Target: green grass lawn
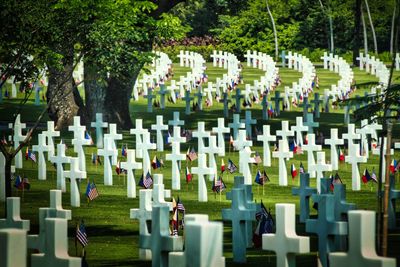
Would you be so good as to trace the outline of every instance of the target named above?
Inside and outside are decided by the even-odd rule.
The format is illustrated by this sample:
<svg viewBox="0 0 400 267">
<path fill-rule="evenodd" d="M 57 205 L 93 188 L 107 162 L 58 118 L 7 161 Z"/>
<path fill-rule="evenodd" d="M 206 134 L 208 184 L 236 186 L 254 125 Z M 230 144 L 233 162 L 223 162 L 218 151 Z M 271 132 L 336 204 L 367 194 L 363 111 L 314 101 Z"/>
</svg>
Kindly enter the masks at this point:
<svg viewBox="0 0 400 267">
<path fill-rule="evenodd" d="M 119 176 L 114 172 L 114 186 L 103 186 L 103 167 L 91 164 L 91 155 L 98 152 L 94 145 L 85 148 L 88 179 L 96 182 L 100 195 L 97 199 L 90 203 L 86 202 L 84 195 L 86 184 L 85 179 L 80 186 L 81 196 L 81 208 L 72 208 L 69 203 L 69 183 L 67 183 L 67 193 L 63 195 L 63 208 L 72 210 L 72 219 L 69 223 L 69 255 L 76 255 L 74 237 L 76 223 L 83 219 L 86 223 L 89 244 L 86 248 L 89 266 L 150 266 L 151 263 L 138 260 L 138 222 L 129 218 L 130 208 L 139 208 L 139 199 L 127 199 L 126 178 L 123 174 Z M 22 196 L 21 211 L 22 218 L 31 220 L 31 234 L 38 233 L 38 208 L 49 206 L 49 190 L 56 188 L 56 171 L 50 163 L 47 164 L 47 181 L 37 181 L 37 165 L 30 161 L 24 161 L 24 168 L 16 172 L 31 179 L 31 191 L 13 191 L 13 196 Z M 148 128 L 154 123 L 156 115 L 164 114 L 164 122 L 172 118 L 173 111 L 179 111 L 187 129 L 197 129 L 197 121 L 205 121 L 207 129 L 217 126 L 217 118 L 222 116 L 223 105 L 217 102 L 210 108 L 204 107 L 204 111 L 193 113 L 187 117 L 184 113 L 185 102 L 178 100 L 177 104 L 166 103 L 166 110 L 155 109 L 152 114 L 146 112 L 147 100 L 141 99 L 136 102 L 131 102 L 131 116 L 133 120 L 137 118 L 143 119 L 143 125 Z M 197 202 L 197 176 L 188 186 L 184 181 L 185 166 L 192 167 L 191 163 L 182 162 L 182 169 L 181 173 L 182 187 L 181 191 L 172 191 L 172 196 L 180 198 L 185 206 L 187 213 L 193 214 L 197 213 L 208 214 L 211 220 L 221 221 L 221 209 L 230 207 L 230 202 L 226 200 L 225 193 L 218 195 L 211 192 L 211 182 L 207 181 L 209 190 L 207 203 Z M 265 169 L 271 180 L 263 187 L 253 185 L 254 198 L 258 202 L 262 201 L 275 214 L 275 203 L 296 203 L 297 216 L 299 213 L 299 198 L 291 195 L 291 187 L 299 185 L 299 177 L 293 180 L 289 178 L 289 187 L 278 187 L 278 160 L 273 158 L 272 166 Z M 351 166 L 341 162 L 339 174 L 347 187 L 347 201 L 356 204 L 359 209 L 376 210 L 377 185 L 372 183 L 362 186 L 362 190 L 357 192 L 351 191 Z M 270 124 L 272 133 L 281 127 L 281 120 L 289 120 L 292 126 L 295 122 L 295 118 L 302 115 L 302 108 L 296 108 L 282 112 L 280 116 L 267 121 L 262 120 L 260 105 L 253 105 L 252 116 L 257 119 L 257 128 L 261 130 L 263 124 Z M 331 113 L 321 113 L 321 118 L 317 120 L 320 124 L 319 130 L 327 138 L 330 134 L 329 128 L 338 127 L 340 135 L 348 129 L 343 123 L 343 110 L 331 110 Z M 268 266 L 275 266 L 274 253 L 252 249 L 248 249 L 246 266 L 257 266 L 261 264 Z M 33 106 L 34 99 L 30 99 L 20 110 L 22 122 L 34 122 L 44 106 Z M 311 234 L 311 253 L 297 257 L 297 266 L 316 266 L 317 238 Z M 19 99 L 14 100 L 4 100 L 0 107 L 0 121 L 7 122 L 11 120 L 13 113 L 17 111 Z M 320 84 L 319 92 L 323 95 L 323 90 L 340 79 L 339 75 L 317 67 Z M 231 228 L 229 223 L 224 223 L 224 254 L 228 266 L 240 266 L 232 262 Z M 282 92 L 285 85 L 289 86 L 301 77 L 301 73 L 281 67 L 280 72 L 283 84 L 277 88 Z M 166 166 L 152 172 L 164 174 L 164 181 L 166 188 L 171 188 L 171 163 L 165 160 L 165 153 L 151 152 L 151 159 L 155 155 L 163 158 Z M 389 256 L 400 258 L 398 251 L 400 244 L 400 231 L 390 231 L 389 242 Z M 243 71 L 244 83 L 251 83 L 262 75 L 262 71 L 245 66 Z M 209 62 L 207 72 L 210 81 L 215 81 L 217 77 L 222 77 L 226 70 L 213 67 Z M 365 168 L 378 170 L 378 156 L 371 154 L 368 163 L 359 165 L 361 173 Z M 287 162 L 288 174 L 291 162 L 298 168 L 301 162 L 308 170 L 306 154 L 296 156 Z M 121 144 L 127 144 L 129 148 L 134 148 L 134 138 L 126 131 L 122 131 L 125 140 L 118 142 L 120 160 L 124 161 L 120 154 Z M 377 81 L 375 77 L 354 69 L 356 82 Z M 63 130 L 62 135 L 68 146 L 68 155 L 75 156 L 71 143 L 72 134 Z M 224 159 L 226 165 L 229 157 L 238 165 L 238 154 L 228 150 L 229 144 L 226 140 L 227 153 Z M 233 185 L 233 176 L 225 173 L 223 177 L 229 192 Z M 185 75 L 189 69 L 175 66 L 175 80 L 181 75 Z M 198 140 L 194 139 L 180 147 L 184 154 L 189 146 L 197 145 Z M 262 143 L 253 140 L 253 150 L 262 153 Z M 305 235 L 305 225 L 296 223 L 297 234 Z M 257 171 L 265 168 L 253 165 L 251 170 L 254 177 Z M 397 126 L 394 130 L 394 139 L 400 139 L 400 131 Z M 326 160 L 330 159 L 329 149 L 325 146 Z M 0 214 L 4 214 L 4 206 L 0 205 Z M 364 95 L 363 90 L 357 90 L 356 94 Z M 36 135 L 30 145 L 37 143 Z M 221 158 L 217 157 L 217 165 L 221 164 Z M 311 185 L 315 187 L 315 179 L 311 179 Z M 152 131 L 152 139 L 155 143 L 155 133 Z M 171 147 L 166 147 L 166 153 L 170 153 Z M 399 158 L 399 152 L 395 152 L 395 159 Z M 1 137 L 9 132 L 2 130 Z M 317 213 L 312 209 L 312 216 Z M 94 139 L 94 130 L 91 135 Z M 396 77 L 400 76 L 398 71 Z"/>
</svg>

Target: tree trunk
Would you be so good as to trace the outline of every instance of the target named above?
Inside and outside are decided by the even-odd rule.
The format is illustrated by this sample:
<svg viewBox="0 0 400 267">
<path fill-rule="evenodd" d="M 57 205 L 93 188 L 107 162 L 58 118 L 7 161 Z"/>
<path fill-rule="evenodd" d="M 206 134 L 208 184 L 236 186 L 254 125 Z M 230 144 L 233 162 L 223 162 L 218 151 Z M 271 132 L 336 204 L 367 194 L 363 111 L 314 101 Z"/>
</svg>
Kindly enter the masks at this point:
<svg viewBox="0 0 400 267">
<path fill-rule="evenodd" d="M 49 103 L 48 114 L 51 119 L 55 122 L 55 126 L 57 130 L 64 128 L 73 122 L 73 117 L 77 115 L 83 117 L 83 121 L 85 121 L 85 115 L 83 103 L 72 75 L 74 65 L 73 62 L 73 56 L 66 56 L 61 69 L 57 68 L 53 66 L 49 66 L 49 81 L 46 94 L 47 102 Z M 50 104 L 49 102 L 48 101 L 53 98 Z"/>
<path fill-rule="evenodd" d="M 362 10 L 361 13 L 361 17 L 363 29 L 364 45 L 364 51 L 367 56 L 368 53 L 368 39 L 366 26 L 364 16 Z"/>
<path fill-rule="evenodd" d="M 377 42 L 374 26 L 372 20 L 372 19 L 369 8 L 368 2 L 369 1 L 365 0 L 365 4 L 368 16 L 370 22 L 371 30 L 373 36 L 374 46 L 375 54 L 377 55 L 378 53 Z"/>
<path fill-rule="evenodd" d="M 358 63 L 357 58 L 360 53 L 360 35 L 361 7 L 361 0 L 357 0 L 355 1 L 354 18 L 355 19 L 354 22 L 355 26 L 354 31 L 354 36 L 353 55 L 353 65 L 355 66 L 359 66 L 359 61 Z"/>
<path fill-rule="evenodd" d="M 101 82 L 102 80 L 97 67 L 93 64 L 85 63 L 84 68 L 84 79 L 85 99 L 85 103 L 87 115 L 89 121 L 95 121 L 95 113 L 103 113 L 104 119 L 107 115 L 104 109 L 106 94 L 107 86 L 105 81 Z"/>
<path fill-rule="evenodd" d="M 279 55 L 278 42 L 277 33 L 275 24 L 274 19 L 269 7 L 268 0 L 266 0 L 266 4 L 268 13 L 270 17 L 273 29 L 275 44 L 275 60 L 277 63 Z"/>
<path fill-rule="evenodd" d="M 85 81 L 85 101 L 88 118 L 93 122 L 96 113 L 103 113 L 104 120 L 110 123 L 116 123 L 119 128 L 128 129 L 133 127 L 132 121 L 129 110 L 129 105 L 134 84 L 140 72 L 142 65 L 140 64 L 137 66 L 136 71 L 132 74 L 116 77 L 111 74 L 109 78 L 101 77 L 96 66 L 93 64 L 86 63 L 84 71 Z"/>
<path fill-rule="evenodd" d="M 394 5 L 392 18 L 391 31 L 390 48 L 390 55 L 393 55 L 394 41 L 394 34 L 395 22 L 396 12 L 397 4 L 395 0 L 395 5 Z"/>
</svg>

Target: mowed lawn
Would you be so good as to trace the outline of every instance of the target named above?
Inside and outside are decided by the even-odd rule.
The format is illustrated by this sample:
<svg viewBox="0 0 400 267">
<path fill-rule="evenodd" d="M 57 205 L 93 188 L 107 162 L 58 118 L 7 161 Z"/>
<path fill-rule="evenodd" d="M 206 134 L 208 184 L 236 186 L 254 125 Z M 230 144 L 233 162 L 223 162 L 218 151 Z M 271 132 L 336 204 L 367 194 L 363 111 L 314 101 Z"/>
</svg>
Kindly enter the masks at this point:
<svg viewBox="0 0 400 267">
<path fill-rule="evenodd" d="M 98 154 L 95 146 L 85 147 L 88 180 L 96 182 L 100 196 L 91 203 L 87 203 L 85 193 L 87 180 L 83 180 L 80 186 L 81 196 L 81 208 L 70 207 L 69 184 L 67 182 L 67 193 L 63 194 L 63 208 L 72 210 L 72 219 L 69 223 L 69 255 L 76 255 L 74 237 L 77 223 L 84 219 L 90 244 L 86 248 L 89 266 L 151 266 L 150 262 L 139 261 L 138 257 L 139 223 L 129 218 L 130 209 L 139 207 L 139 199 L 127 199 L 126 176 L 114 174 L 114 186 L 103 186 L 103 166 L 91 164 L 92 153 Z M 13 190 L 13 196 L 21 196 L 21 217 L 31 221 L 31 234 L 38 233 L 38 208 L 49 206 L 49 190 L 56 188 L 56 170 L 48 161 L 47 166 L 47 181 L 37 181 L 38 172 L 36 163 L 24 160 L 24 168 L 16 173 L 30 178 L 31 190 L 24 192 Z M 292 180 L 290 176 L 290 166 L 293 162 L 298 170 L 301 162 L 307 171 L 307 155 L 294 155 L 286 164 L 289 175 L 289 186 L 285 187 L 278 186 L 278 159 L 272 159 L 272 166 L 265 169 L 271 181 L 263 187 L 253 184 L 254 201 L 263 202 L 275 215 L 275 203 L 295 203 L 297 215 L 296 229 L 298 234 L 305 235 L 305 225 L 298 223 L 299 207 L 299 198 L 291 195 L 291 187 L 299 185 L 299 176 Z M 155 115 L 164 115 L 164 123 L 171 119 L 173 111 L 180 111 L 181 118 L 186 122 L 184 128 L 193 130 L 197 128 L 197 122 L 204 121 L 208 130 L 217 126 L 217 118 L 223 117 L 223 104 L 214 102 L 213 106 L 196 113 L 185 116 L 185 102 L 178 99 L 177 104 L 166 103 L 166 110 L 155 108 L 153 113 L 146 113 L 147 100 L 142 98 L 136 102 L 131 102 L 131 119 L 143 119 L 143 126 L 150 129 L 150 125 L 155 123 Z M 172 192 L 172 196 L 181 199 L 188 214 L 208 214 L 211 221 L 222 221 L 221 209 L 230 207 L 230 202 L 226 200 L 226 191 L 216 194 L 211 191 L 212 181 L 206 181 L 209 190 L 207 203 L 197 202 L 197 175 L 190 184 L 186 184 L 184 176 L 186 167 L 198 166 L 196 162 L 182 162 L 181 175 L 182 190 Z M 347 187 L 347 202 L 355 203 L 359 209 L 377 210 L 377 184 L 371 183 L 362 186 L 362 190 L 357 192 L 351 191 L 351 165 L 341 163 L 338 173 Z M 302 108 L 293 108 L 289 111 L 283 111 L 280 116 L 266 121 L 262 121 L 261 106 L 257 104 L 251 108 L 253 117 L 257 119 L 257 128 L 262 131 L 262 125 L 270 124 L 272 133 L 281 128 L 281 120 L 289 120 L 291 125 L 295 125 L 295 118 L 302 115 Z M 319 131 L 328 139 L 330 135 L 330 128 L 335 127 L 339 129 L 339 136 L 348 129 L 343 122 L 343 110 L 331 109 L 329 113 L 321 113 L 321 118 L 316 120 L 320 123 Z M 248 249 L 246 266 L 275 266 L 275 257 L 273 253 L 254 249 Z M 30 126 L 44 107 L 44 105 L 36 107 L 32 96 L 27 104 L 20 109 L 21 119 Z M 318 92 L 322 96 L 325 89 L 338 82 L 340 78 L 337 74 L 321 68 L 317 68 L 320 85 Z M 311 234 L 311 253 L 297 257 L 297 266 L 317 266 L 317 237 Z M 11 120 L 13 113 L 17 112 L 20 99 L 4 100 L 0 107 L 0 122 L 7 122 Z M 164 174 L 165 188 L 171 188 L 171 163 L 165 160 L 165 154 L 172 151 L 167 145 L 165 153 L 151 151 L 150 156 L 151 160 L 156 155 L 164 160 L 165 167 L 152 172 Z M 231 227 L 230 222 L 224 222 L 224 254 L 228 266 L 240 266 L 232 262 Z M 279 68 L 282 84 L 276 89 L 284 93 L 284 86 L 290 86 L 301 77 L 301 73 L 285 68 Z M 400 245 L 400 231 L 390 231 L 389 240 L 389 256 L 400 258 L 398 251 Z M 263 74 L 260 70 L 249 67 L 244 64 L 243 74 L 244 82 L 251 84 Z M 126 131 L 121 131 L 124 137 L 123 141 L 118 141 L 119 160 L 126 161 L 121 155 L 121 147 L 124 143 L 130 148 L 134 148 L 135 138 Z M 221 68 L 212 67 L 212 63 L 207 63 L 209 80 L 213 82 L 228 71 Z M 370 172 L 374 169 L 378 172 L 378 156 L 370 154 L 368 163 L 360 164 L 360 173 L 367 167 Z M 375 76 L 354 69 L 355 80 L 359 83 L 378 80 Z M 238 154 L 229 148 L 229 136 L 226 136 L 226 155 L 223 159 L 226 165 L 229 158 L 238 166 Z M 72 133 L 63 130 L 61 136 L 68 146 L 68 155 L 75 156 L 71 143 Z M 190 69 L 174 64 L 174 77 L 176 81 Z M 229 192 L 232 187 L 234 175 L 224 173 L 223 178 Z M 181 146 L 181 152 L 185 154 L 189 147 L 195 146 L 197 151 L 197 139 L 193 139 Z M 258 151 L 262 156 L 262 143 L 253 138 L 253 151 Z M 264 167 L 252 165 L 253 178 L 258 170 L 263 171 Z M 394 129 L 394 138 L 400 140 L 400 131 L 397 125 Z M 330 160 L 330 148 L 323 146 L 327 160 Z M 37 144 L 37 132 L 29 145 Z M 358 89 L 355 94 L 364 95 L 365 89 Z M 11 132 L 2 128 L 1 137 Z M 0 214 L 4 215 L 4 206 L 0 205 Z M 155 132 L 152 131 L 151 141 L 155 142 Z M 221 163 L 221 157 L 217 157 L 218 169 Z M 394 158 L 399 159 L 400 153 L 396 151 Z M 142 172 L 137 172 L 136 176 L 137 182 Z M 94 129 L 90 129 L 91 135 L 95 138 Z M 315 179 L 311 179 L 311 185 L 315 187 Z M 244 117 L 245 110 L 243 108 L 240 117 Z M 316 211 L 312 209 L 312 216 L 316 216 Z M 225 125 L 233 119 L 231 115 Z M 396 77 L 400 76 L 400 72 L 395 72 Z M 78 255 L 82 248 L 78 246 Z M 56 144 L 61 140 L 57 137 Z M 399 181 L 398 173 L 395 180 Z M 326 173 L 327 178 L 332 173 Z M 244 83 L 240 88 L 245 89 Z"/>
</svg>

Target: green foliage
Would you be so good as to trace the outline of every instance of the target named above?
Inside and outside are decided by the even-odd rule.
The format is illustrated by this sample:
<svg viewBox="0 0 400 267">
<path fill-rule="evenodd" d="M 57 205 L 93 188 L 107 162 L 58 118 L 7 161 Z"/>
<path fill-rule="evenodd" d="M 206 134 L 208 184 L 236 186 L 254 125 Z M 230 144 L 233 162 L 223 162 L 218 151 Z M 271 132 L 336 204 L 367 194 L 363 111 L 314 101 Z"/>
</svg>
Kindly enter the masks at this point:
<svg viewBox="0 0 400 267">
<path fill-rule="evenodd" d="M 157 34 L 156 33 L 157 41 L 162 41 L 168 39 L 182 40 L 191 29 L 191 27 L 187 25 L 183 25 L 179 17 L 173 15 L 168 13 L 165 13 L 161 15 L 161 20 L 158 20 L 156 24 Z"/>
</svg>

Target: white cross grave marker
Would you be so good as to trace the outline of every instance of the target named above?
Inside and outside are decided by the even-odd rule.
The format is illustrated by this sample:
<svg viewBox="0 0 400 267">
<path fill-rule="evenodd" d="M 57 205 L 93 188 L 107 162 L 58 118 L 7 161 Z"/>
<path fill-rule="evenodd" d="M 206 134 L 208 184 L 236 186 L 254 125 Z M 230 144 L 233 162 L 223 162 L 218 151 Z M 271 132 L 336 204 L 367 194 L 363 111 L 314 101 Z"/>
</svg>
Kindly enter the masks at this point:
<svg viewBox="0 0 400 267">
<path fill-rule="evenodd" d="M 84 172 L 86 171 L 86 167 L 85 154 L 83 148 L 84 145 L 90 145 L 90 140 L 86 139 L 85 137 L 85 133 L 86 127 L 80 125 L 80 117 L 78 116 L 74 116 L 74 121 L 73 125 L 68 127 L 68 130 L 73 132 L 74 134 L 74 138 L 72 139 L 72 143 L 74 146 L 74 150 L 78 155 L 79 165 L 79 169 Z"/>
<path fill-rule="evenodd" d="M 272 153 L 272 156 L 279 159 L 279 185 L 282 186 L 288 186 L 287 173 L 285 158 L 292 158 L 293 156 L 293 152 L 289 152 L 287 147 L 285 146 L 284 141 L 285 140 L 279 140 L 279 150 Z"/>
<path fill-rule="evenodd" d="M 283 204 L 279 203 L 275 204 L 276 216 L 276 234 L 262 234 L 262 249 L 275 251 L 277 259 L 277 267 L 284 267 L 295 266 L 296 254 L 301 253 L 310 253 L 310 242 L 309 237 L 299 236 L 296 233 L 296 217 L 295 219 L 296 212 L 294 204 Z"/>
<path fill-rule="evenodd" d="M 78 184 L 78 180 L 82 179 L 86 179 L 86 171 L 81 171 L 79 167 L 79 160 L 80 159 L 72 157 L 74 158 L 71 158 L 70 170 L 64 172 L 64 176 L 68 178 L 70 178 L 70 195 L 71 199 L 70 199 L 72 208 L 73 207 L 80 207 L 80 194 Z"/>
<path fill-rule="evenodd" d="M 143 157 L 142 146 L 142 137 L 148 130 L 143 128 L 143 120 L 141 119 L 136 119 L 135 122 L 135 127 L 134 129 L 130 129 L 130 134 L 131 134 L 135 135 L 136 147 L 136 157 L 141 158 Z"/>
<path fill-rule="evenodd" d="M 162 132 L 166 130 L 168 130 L 168 125 L 165 125 L 163 122 L 163 115 L 157 115 L 156 118 L 156 124 L 152 124 L 151 127 L 151 129 L 156 131 L 156 139 L 157 151 L 161 152 L 164 151 L 164 141 Z"/>
<path fill-rule="evenodd" d="M 224 133 L 230 133 L 230 129 L 229 127 L 225 127 L 224 122 L 225 119 L 223 118 L 218 118 L 218 126 L 212 128 L 212 133 L 216 133 L 218 138 L 218 148 L 220 149 L 219 152 L 220 152 L 219 156 L 225 156 L 225 144 Z"/>
<path fill-rule="evenodd" d="M 145 132 L 143 135 L 143 143 L 141 144 L 143 155 L 143 173 L 146 174 L 147 172 L 151 173 L 151 163 L 149 154 L 149 150 L 153 150 L 156 149 L 156 144 L 152 143 L 151 142 L 150 138 L 150 134 L 149 132 Z"/>
<path fill-rule="evenodd" d="M 324 178 L 324 171 L 332 171 L 332 167 L 331 164 L 326 164 L 325 161 L 325 152 L 317 152 L 317 160 L 316 164 L 312 165 L 309 165 L 308 170 L 311 171 L 315 171 L 316 173 L 317 185 L 317 189 L 318 193 L 321 193 L 321 179 Z"/>
<path fill-rule="evenodd" d="M 360 156 L 359 149 L 359 144 L 357 144 L 349 143 L 349 155 L 345 157 L 345 162 L 350 163 L 352 166 L 352 190 L 357 190 L 357 191 L 361 189 L 361 185 L 359 168 L 358 164 L 367 162 L 367 158 L 363 156 Z"/>
<path fill-rule="evenodd" d="M 58 189 L 62 190 L 62 192 L 66 192 L 66 186 L 64 174 L 64 169 L 63 164 L 70 163 L 70 157 L 66 156 L 65 151 L 66 149 L 65 144 L 61 143 L 57 145 L 57 155 L 50 158 L 50 161 L 54 164 L 56 164 L 57 172 L 57 189 Z"/>
<path fill-rule="evenodd" d="M 21 123 L 20 118 L 20 114 L 18 114 L 15 120 L 13 132 L 13 137 L 14 149 L 17 149 L 21 141 L 22 142 L 25 138 L 27 136 L 22 135 L 22 129 L 26 128 L 26 124 L 25 123 Z M 19 169 L 20 167 L 21 169 L 23 165 L 22 162 L 22 152 L 20 151 L 15 155 L 14 159 L 15 163 L 15 167 Z M 8 128 L 12 128 L 14 124 L 10 123 Z"/>
<path fill-rule="evenodd" d="M 296 125 L 291 127 L 291 130 L 294 131 L 294 132 L 296 136 L 296 143 L 301 146 L 303 146 L 303 132 L 308 132 L 308 126 L 305 126 L 303 123 L 303 118 L 301 117 L 296 117 Z"/>
<path fill-rule="evenodd" d="M 96 144 L 97 148 L 102 148 L 103 146 L 103 128 L 107 128 L 108 127 L 108 123 L 107 122 L 103 122 L 103 114 L 101 113 L 96 113 L 96 118 L 95 122 L 91 122 L 91 127 L 95 127 L 96 131 Z"/>
<path fill-rule="evenodd" d="M 338 162 L 338 156 L 339 158 L 337 147 L 340 145 L 344 145 L 344 140 L 339 138 L 338 135 L 338 129 L 336 128 L 331 128 L 330 130 L 331 134 L 330 135 L 330 139 L 325 139 L 325 143 L 326 145 L 330 145 L 330 150 L 331 152 L 330 157 L 330 161 L 332 166 L 332 170 L 338 170 L 339 165 Z"/>
<path fill-rule="evenodd" d="M 308 144 L 304 144 L 303 146 L 303 150 L 306 151 L 307 151 L 307 157 L 308 167 L 315 165 L 315 161 L 314 154 L 315 151 L 319 151 L 322 149 L 321 145 L 316 145 L 315 142 L 315 134 L 308 134 Z M 315 178 L 316 176 L 316 172 L 314 171 L 309 171 L 310 175 L 310 177 Z"/>
<path fill-rule="evenodd" d="M 7 217 L 4 219 L 0 219 L 0 229 L 13 228 L 28 231 L 30 230 L 30 221 L 28 220 L 22 220 L 20 216 L 20 198 L 18 197 L 8 197 L 7 200 Z"/>
<path fill-rule="evenodd" d="M 207 202 L 208 198 L 207 197 L 207 187 L 204 175 L 211 175 L 215 173 L 215 172 L 216 171 L 211 168 L 207 167 L 206 160 L 206 154 L 199 154 L 198 157 L 198 167 L 192 167 L 192 173 L 198 175 L 198 201 L 203 202 Z"/>
<path fill-rule="evenodd" d="M 198 138 L 198 153 L 205 153 L 204 150 L 205 146 L 204 142 L 204 138 L 208 138 L 210 137 L 210 133 L 209 132 L 205 130 L 205 122 L 198 122 L 198 127 L 197 131 L 193 131 L 192 136 Z"/>
<path fill-rule="evenodd" d="M 135 157 L 135 150 L 128 149 L 127 152 L 127 161 L 125 162 L 121 162 L 121 168 L 127 171 L 127 197 L 130 198 L 136 198 L 136 183 L 134 174 L 134 170 L 138 169 L 142 169 L 142 163 L 136 162 Z"/>
<path fill-rule="evenodd" d="M 55 130 L 54 127 L 54 121 L 48 121 L 47 124 L 47 130 L 43 131 L 42 134 L 46 136 L 48 149 L 48 159 L 49 161 L 51 157 L 54 156 L 55 149 L 54 146 L 54 142 L 53 137 L 58 137 L 60 136 L 60 132 Z"/>
<path fill-rule="evenodd" d="M 172 143 L 172 153 L 170 154 L 166 154 L 166 160 L 168 160 L 172 162 L 172 189 L 175 190 L 180 190 L 180 178 L 179 161 L 182 161 L 186 159 L 186 155 L 180 153 L 180 142 L 174 141 Z M 175 128 L 173 129 L 178 128 L 180 127 L 174 127 Z"/>
<path fill-rule="evenodd" d="M 349 247 L 348 252 L 337 252 L 329 253 L 330 267 L 337 267 L 349 266 L 356 267 L 373 267 L 377 266 L 386 267 L 396 267 L 396 259 L 381 257 L 376 254 L 375 249 L 375 211 L 358 210 L 348 211 L 349 229 Z"/>
<path fill-rule="evenodd" d="M 275 142 L 276 140 L 276 136 L 271 134 L 270 131 L 270 125 L 263 125 L 263 134 L 257 136 L 257 140 L 263 142 L 263 160 L 264 166 L 271 166 L 271 158 L 270 147 L 269 143 L 271 142 Z"/>
<path fill-rule="evenodd" d="M 102 149 L 98 149 L 98 154 L 99 156 L 103 156 L 104 176 L 104 185 L 113 185 L 112 167 L 110 166 L 117 164 L 117 159 L 118 153 L 116 149 L 112 147 L 113 140 L 108 137 L 104 136 L 104 148 Z"/>
<path fill-rule="evenodd" d="M 169 120 L 168 123 L 168 125 L 173 126 L 182 126 L 184 125 L 184 121 L 179 119 L 180 115 L 180 113 L 178 112 L 174 112 L 173 115 L 173 120 Z"/>
<path fill-rule="evenodd" d="M 38 180 L 46 180 L 46 172 L 47 174 L 46 162 L 44 154 L 44 152 L 48 152 L 49 151 L 48 146 L 46 143 L 46 136 L 43 134 L 39 134 L 38 137 L 38 145 L 33 145 L 32 147 L 32 151 L 34 151 L 38 152 Z"/>
</svg>

